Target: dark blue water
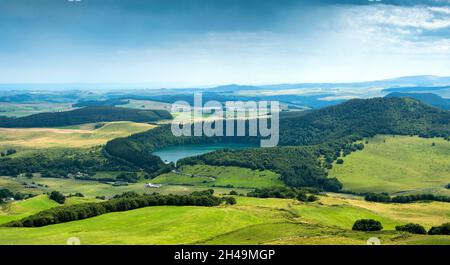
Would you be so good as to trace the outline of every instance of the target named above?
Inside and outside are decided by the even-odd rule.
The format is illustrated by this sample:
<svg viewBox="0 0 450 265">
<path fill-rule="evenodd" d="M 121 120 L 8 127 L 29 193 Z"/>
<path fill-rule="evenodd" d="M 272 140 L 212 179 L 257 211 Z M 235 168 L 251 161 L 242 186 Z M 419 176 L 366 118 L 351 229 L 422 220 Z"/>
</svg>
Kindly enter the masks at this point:
<svg viewBox="0 0 450 265">
<path fill-rule="evenodd" d="M 231 149 L 235 150 L 248 148 L 255 147 L 255 146 L 247 144 L 222 143 L 221 143 L 214 144 L 201 144 L 183 145 L 167 147 L 153 152 L 153 154 L 160 157 L 163 161 L 168 162 L 172 162 L 176 163 L 179 160 L 183 158 L 195 156 L 211 152 L 216 150 L 225 149 Z"/>
</svg>

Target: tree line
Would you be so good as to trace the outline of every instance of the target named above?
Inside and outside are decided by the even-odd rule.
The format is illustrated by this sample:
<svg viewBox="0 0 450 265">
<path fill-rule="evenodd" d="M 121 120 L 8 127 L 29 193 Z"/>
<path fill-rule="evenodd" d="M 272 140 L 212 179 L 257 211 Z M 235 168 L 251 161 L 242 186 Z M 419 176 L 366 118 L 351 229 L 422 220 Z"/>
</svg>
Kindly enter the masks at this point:
<svg viewBox="0 0 450 265">
<path fill-rule="evenodd" d="M 0 116 L 0 127 L 13 128 L 42 127 L 49 127 L 75 125 L 87 123 L 122 121 L 147 122 L 152 122 L 164 119 L 171 119 L 172 117 L 168 111 L 164 110 L 143 110 L 128 108 L 109 106 L 91 106 L 68 111 L 40 113 L 18 118 Z"/>
<path fill-rule="evenodd" d="M 433 235 L 450 235 L 450 223 L 445 223 L 439 226 L 434 226 L 430 228 L 428 232 L 426 230 L 422 225 L 413 223 L 409 223 L 404 225 L 399 225 L 395 227 L 396 231 L 412 233 L 413 234 L 419 234 L 426 235 L 424 234 Z M 351 230 L 358 231 L 381 231 L 383 228 L 381 222 L 371 219 L 359 219 L 361 220 L 356 220 Z"/>
<path fill-rule="evenodd" d="M 303 202 L 313 202 L 319 199 L 316 195 L 320 192 L 316 189 L 312 188 L 306 188 L 300 189 L 285 187 L 272 187 L 270 188 L 258 188 L 248 193 L 247 196 L 251 197 L 266 198 L 283 198 L 296 199 Z"/>
<path fill-rule="evenodd" d="M 209 191 L 199 192 L 188 195 L 162 195 L 156 194 L 146 195 L 128 194 L 125 196 L 120 196 L 104 202 L 96 203 L 85 203 L 68 206 L 57 207 L 45 210 L 17 221 L 10 222 L 2 225 L 8 227 L 40 227 L 44 226 L 89 218 L 112 212 L 127 211 L 144 207 L 169 205 L 180 206 L 216 206 L 222 203 L 232 203 L 232 200 L 216 197 Z"/>
<path fill-rule="evenodd" d="M 410 203 L 420 201 L 431 201 L 450 202 L 450 196 L 437 195 L 431 194 L 426 194 L 404 195 L 400 195 L 392 197 L 388 195 L 390 194 L 384 193 L 369 193 L 364 196 L 364 197 L 366 201 L 380 202 L 387 203 Z"/>
</svg>

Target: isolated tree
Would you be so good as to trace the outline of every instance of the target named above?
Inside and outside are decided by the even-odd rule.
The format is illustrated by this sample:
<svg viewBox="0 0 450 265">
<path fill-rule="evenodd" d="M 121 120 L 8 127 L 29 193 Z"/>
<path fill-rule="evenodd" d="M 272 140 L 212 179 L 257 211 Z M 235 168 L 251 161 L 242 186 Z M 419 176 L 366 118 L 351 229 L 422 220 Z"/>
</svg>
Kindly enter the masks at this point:
<svg viewBox="0 0 450 265">
<path fill-rule="evenodd" d="M 49 196 L 50 199 L 55 201 L 56 202 L 60 204 L 64 204 L 64 203 L 66 199 L 66 197 L 61 193 L 57 191 L 52 191 L 50 195 Z"/>
<path fill-rule="evenodd" d="M 352 228 L 352 230 L 357 231 L 379 231 L 383 229 L 383 227 L 381 223 L 379 221 L 371 219 L 360 219 L 355 222 Z"/>
</svg>

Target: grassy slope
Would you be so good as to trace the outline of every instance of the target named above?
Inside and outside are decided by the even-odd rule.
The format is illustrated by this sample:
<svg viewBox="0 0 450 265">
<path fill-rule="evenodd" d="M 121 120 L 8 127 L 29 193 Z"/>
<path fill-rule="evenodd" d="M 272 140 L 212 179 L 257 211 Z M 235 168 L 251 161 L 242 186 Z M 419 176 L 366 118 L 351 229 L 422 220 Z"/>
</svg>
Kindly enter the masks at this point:
<svg viewBox="0 0 450 265">
<path fill-rule="evenodd" d="M 335 164 L 329 175 L 333 177 L 337 177 L 344 185 L 344 189 L 359 192 L 386 192 L 395 193 L 409 191 L 422 192 L 433 192 L 450 195 L 450 191 L 443 188 L 446 184 L 450 183 L 450 142 L 440 139 L 426 139 L 417 137 L 399 136 L 376 136 L 375 138 L 371 138 L 363 151 L 355 152 L 343 158 L 345 164 L 341 165 Z M 432 147 L 432 143 L 437 144 Z"/>
<path fill-rule="evenodd" d="M 125 122 L 111 122 L 106 124 L 102 127 L 94 130 L 92 127 L 86 125 L 84 126 L 65 128 L 19 128 L 21 129 L 0 128 L 0 149 L 11 148 L 25 149 L 48 148 L 70 148 L 89 147 L 103 144 L 114 138 L 127 136 L 136 133 L 145 131 L 153 128 L 155 126 L 143 123 Z"/>
<path fill-rule="evenodd" d="M 194 175 L 194 177 L 184 175 L 180 175 L 172 173 L 165 174 L 157 177 L 151 182 L 166 184 L 185 184 L 192 185 L 213 186 L 211 185 L 220 186 L 232 185 L 233 187 L 248 188 L 257 188 L 277 186 L 284 186 L 278 174 L 268 170 L 260 171 L 237 167 L 231 167 L 200 165 L 196 165 L 192 166 L 186 166 L 180 169 L 184 173 Z"/>
<path fill-rule="evenodd" d="M 113 213 L 80 221 L 49 226 L 41 228 L 21 229 L 0 228 L 0 244 L 15 244 L 19 243 L 36 244 L 36 238 L 45 238 L 46 243 L 53 244 L 64 244 L 68 237 L 76 236 L 80 238 L 83 244 L 176 244 L 191 243 L 203 238 L 207 238 L 213 235 L 224 233 L 253 224 L 262 223 L 271 218 L 277 218 L 260 212 L 251 213 L 233 208 L 184 207 L 165 206 L 161 207 L 151 207 L 120 213 Z"/>
<path fill-rule="evenodd" d="M 6 223 L 10 221 L 17 220 L 21 219 L 28 216 L 50 208 L 56 207 L 60 205 L 54 201 L 49 199 L 47 195 L 39 195 L 29 199 L 21 201 L 17 201 L 11 202 L 5 205 L 0 205 L 0 224 Z M 95 202 L 99 200 L 88 198 L 71 197 L 66 199 L 65 205 L 70 205 L 89 202 Z"/>
<path fill-rule="evenodd" d="M 14 220 L 18 220 L 25 217 L 50 208 L 58 206 L 59 205 L 55 201 L 51 200 L 45 195 L 40 195 L 35 197 L 34 197 L 27 200 L 8 203 L 7 205 L 0 206 L 0 224 L 8 222 Z"/>
<path fill-rule="evenodd" d="M 443 217 L 449 220 L 450 210 L 444 203 L 432 203 L 426 204 L 416 203 L 406 205 L 367 203 L 360 200 L 329 197 L 322 197 L 320 202 L 307 204 L 285 199 L 266 199 L 238 197 L 238 204 L 233 206 L 207 207 L 176 207 L 172 206 L 150 207 L 125 212 L 108 214 L 84 220 L 38 228 L 0 228 L 0 244 L 65 244 L 67 238 L 75 236 L 80 238 L 83 244 L 242 244 L 364 244 L 369 237 L 378 236 L 384 244 L 450 244 L 450 238 L 443 236 L 421 236 L 392 232 L 393 225 L 406 223 L 405 216 L 398 216 L 392 213 L 410 208 L 420 217 L 421 223 L 427 227 L 441 223 Z M 359 218 L 373 218 L 381 220 L 387 231 L 367 233 L 349 231 L 353 222 Z"/>
</svg>

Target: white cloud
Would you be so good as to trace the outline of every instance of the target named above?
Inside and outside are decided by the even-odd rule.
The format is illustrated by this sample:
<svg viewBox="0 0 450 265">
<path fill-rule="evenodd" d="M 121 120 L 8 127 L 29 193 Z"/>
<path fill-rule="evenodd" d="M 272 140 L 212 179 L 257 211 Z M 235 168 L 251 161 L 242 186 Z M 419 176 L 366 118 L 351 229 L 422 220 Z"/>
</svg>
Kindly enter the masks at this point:
<svg viewBox="0 0 450 265">
<path fill-rule="evenodd" d="M 436 8 L 418 7 L 407 7 L 379 5 L 380 6 L 374 6 L 368 7 L 368 11 L 366 18 L 369 23 L 382 24 L 397 27 L 409 27 L 427 30 L 443 29 L 444 28 L 450 27 L 450 9 L 443 7 Z M 436 16 L 436 12 L 448 15 Z"/>
<path fill-rule="evenodd" d="M 375 53 L 379 52 L 405 54 L 441 54 L 450 55 L 450 37 L 447 29 L 450 29 L 450 14 L 446 14 L 447 8 L 443 7 L 436 9 L 429 7 L 419 6 L 406 7 L 402 6 L 378 5 L 376 6 L 353 7 L 343 11 L 342 15 L 347 34 L 352 39 L 364 45 L 367 52 Z"/>
<path fill-rule="evenodd" d="M 429 11 L 430 10 L 433 12 L 439 13 L 448 14 L 450 15 L 450 7 L 429 7 Z"/>
</svg>

